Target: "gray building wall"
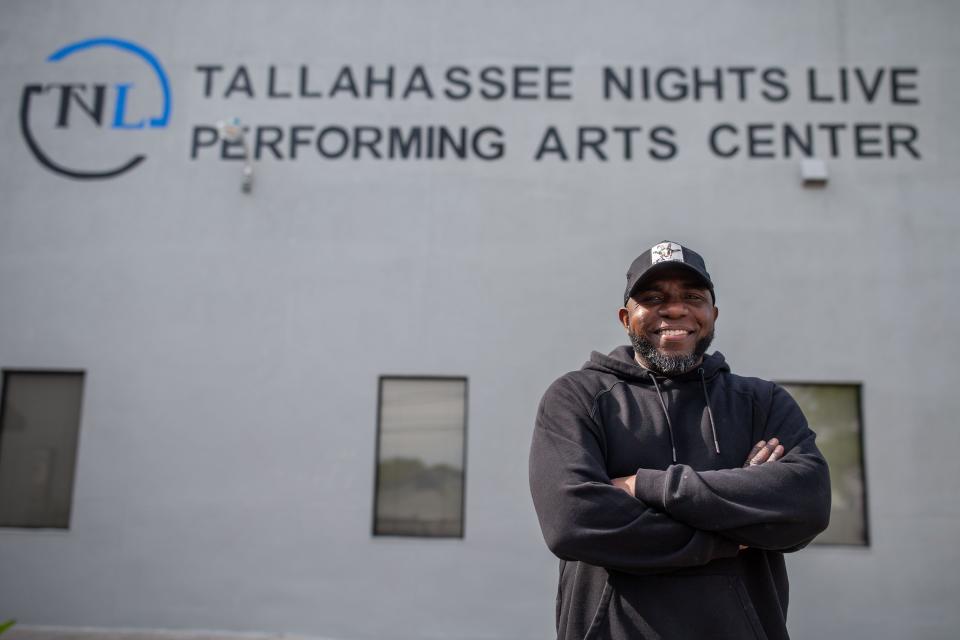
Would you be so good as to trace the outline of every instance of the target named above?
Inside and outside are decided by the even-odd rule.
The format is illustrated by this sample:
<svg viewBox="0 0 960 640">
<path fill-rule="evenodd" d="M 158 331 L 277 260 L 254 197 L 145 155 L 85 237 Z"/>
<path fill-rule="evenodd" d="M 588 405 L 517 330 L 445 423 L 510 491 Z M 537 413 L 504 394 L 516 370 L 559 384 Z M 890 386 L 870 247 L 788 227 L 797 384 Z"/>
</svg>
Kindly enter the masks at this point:
<svg viewBox="0 0 960 640">
<path fill-rule="evenodd" d="M 792 633 L 798 638 L 946 638 L 957 628 L 958 555 L 957 382 L 958 168 L 958 5 L 949 2 L 661 3 L 269 2 L 60 3 L 37 1 L 0 4 L 0 194 L 0 368 L 81 368 L 87 373 L 70 530 L 0 530 L 0 615 L 44 625 L 290 631 L 340 638 L 546 638 L 552 633 L 556 562 L 542 543 L 527 491 L 526 450 L 537 401 L 553 378 L 624 340 L 615 318 L 626 266 L 639 251 L 664 238 L 685 242 L 705 255 L 719 291 L 718 347 L 739 373 L 784 380 L 862 381 L 871 545 L 867 548 L 812 547 L 789 558 Z M 377 376 L 395 374 L 467 375 L 470 389 L 464 540 L 371 538 Z M 253 193 L 240 192 L 241 162 L 223 160 L 207 148 L 191 159 L 191 131 L 236 115 L 247 125 L 499 126 L 507 151 L 499 160 L 324 158 L 307 146 L 296 159 L 256 161 Z M 90 181 L 66 179 L 42 167 L 25 144 L 19 123 L 23 86 L 37 82 L 136 79 L 130 112 L 159 103 L 157 89 L 139 61 L 102 49 L 53 65 L 44 59 L 61 46 L 98 35 L 128 39 L 155 52 L 171 80 L 172 116 L 167 128 L 120 132 L 77 119 L 66 132 L 51 127 L 55 103 L 41 101 L 32 115 L 49 153 L 73 164 L 100 168 L 140 152 L 147 160 L 121 177 Z M 419 63 L 440 79 L 447 66 L 572 66 L 570 100 L 374 98 L 266 98 L 267 71 L 274 64 L 288 86 L 304 64 L 324 87 L 341 66 L 392 65 L 400 76 Z M 603 99 L 602 67 L 782 67 L 788 74 L 791 98 L 771 103 L 752 84 L 745 98 L 678 100 Z M 848 123 L 836 158 L 817 140 L 831 177 L 825 188 L 802 187 L 799 158 L 722 158 L 710 152 L 707 135 L 715 124 L 783 123 Z M 809 66 L 827 83 L 839 68 L 915 68 L 912 104 L 897 104 L 884 83 L 875 101 L 813 102 L 802 91 Z M 579 126 L 642 127 L 630 160 L 609 141 L 607 160 L 534 154 L 549 125 L 571 145 Z M 919 154 L 874 158 L 857 157 L 849 131 L 856 122 L 914 126 Z M 224 65 L 219 84 L 241 63 L 249 69 L 256 97 L 205 95 L 200 65 Z M 677 152 L 669 161 L 650 158 L 647 131 L 669 126 Z"/>
</svg>

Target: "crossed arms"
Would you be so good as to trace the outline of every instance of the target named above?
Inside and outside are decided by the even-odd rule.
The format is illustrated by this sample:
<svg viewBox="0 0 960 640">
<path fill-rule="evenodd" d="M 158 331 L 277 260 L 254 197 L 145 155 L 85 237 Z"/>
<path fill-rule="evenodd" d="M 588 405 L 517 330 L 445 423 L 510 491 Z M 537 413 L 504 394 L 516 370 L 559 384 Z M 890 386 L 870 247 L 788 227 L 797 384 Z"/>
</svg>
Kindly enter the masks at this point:
<svg viewBox="0 0 960 640">
<path fill-rule="evenodd" d="M 796 404 L 781 390 L 772 403 L 763 438 L 742 468 L 698 472 L 685 465 L 673 465 L 664 470 L 640 468 L 633 477 L 609 478 L 604 464 L 602 427 L 591 418 L 591 408 L 570 382 L 562 379 L 550 387 L 540 407 L 530 456 L 530 486 L 541 527 L 549 548 L 559 557 L 632 573 L 653 573 L 705 564 L 715 559 L 735 556 L 744 546 L 783 551 L 801 548 L 826 526 L 829 516 L 829 481 L 826 465 Z"/>
<path fill-rule="evenodd" d="M 761 440 L 756 444 L 748 455 L 744 463 L 743 468 L 774 462 L 783 456 L 785 451 L 778 438 L 774 437 L 767 441 Z M 612 478 L 611 484 L 624 491 L 631 496 L 636 496 L 636 475 Z M 749 547 L 741 543 L 738 549 L 742 550 Z"/>
</svg>

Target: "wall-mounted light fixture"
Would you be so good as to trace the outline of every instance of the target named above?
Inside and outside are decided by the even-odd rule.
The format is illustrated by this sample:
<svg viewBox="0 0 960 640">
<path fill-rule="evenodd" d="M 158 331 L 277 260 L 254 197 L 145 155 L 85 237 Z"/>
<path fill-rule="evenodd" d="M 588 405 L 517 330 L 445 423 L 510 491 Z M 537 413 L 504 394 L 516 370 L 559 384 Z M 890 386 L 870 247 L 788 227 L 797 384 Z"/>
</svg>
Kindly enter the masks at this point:
<svg viewBox="0 0 960 640">
<path fill-rule="evenodd" d="M 227 120 L 218 121 L 217 126 L 220 137 L 225 141 L 236 144 L 238 143 L 242 146 L 244 163 L 241 190 L 245 193 L 249 193 L 252 191 L 253 179 L 253 170 L 252 161 L 247 143 L 245 137 L 245 130 L 238 118 L 234 117 Z"/>
<path fill-rule="evenodd" d="M 801 160 L 801 174 L 804 186 L 811 187 L 825 187 L 828 181 L 828 174 L 826 165 L 824 161 L 816 158 L 809 158 Z"/>
</svg>

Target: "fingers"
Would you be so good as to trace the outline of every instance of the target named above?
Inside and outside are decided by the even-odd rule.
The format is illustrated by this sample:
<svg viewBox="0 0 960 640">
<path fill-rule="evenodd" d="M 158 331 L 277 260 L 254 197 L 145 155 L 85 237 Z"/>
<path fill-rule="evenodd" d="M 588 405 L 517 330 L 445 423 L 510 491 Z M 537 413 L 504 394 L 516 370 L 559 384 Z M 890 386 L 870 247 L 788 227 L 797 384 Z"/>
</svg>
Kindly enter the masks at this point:
<svg viewBox="0 0 960 640">
<path fill-rule="evenodd" d="M 744 466 L 749 466 L 754 457 L 757 455 L 766 444 L 766 441 L 761 440 L 754 446 L 748 455 L 745 462 Z"/>
<path fill-rule="evenodd" d="M 751 451 L 744 466 L 755 466 L 774 461 L 781 457 L 785 451 L 783 446 L 779 444 L 779 440 L 775 437 L 767 441 L 761 441 L 757 443 Z"/>
</svg>

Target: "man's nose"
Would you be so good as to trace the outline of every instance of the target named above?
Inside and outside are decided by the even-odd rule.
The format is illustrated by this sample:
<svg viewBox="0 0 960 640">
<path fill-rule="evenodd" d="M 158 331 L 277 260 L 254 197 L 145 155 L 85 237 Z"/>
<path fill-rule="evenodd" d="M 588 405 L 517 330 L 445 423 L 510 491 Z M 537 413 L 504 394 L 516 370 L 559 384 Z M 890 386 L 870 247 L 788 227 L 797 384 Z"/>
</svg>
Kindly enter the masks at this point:
<svg viewBox="0 0 960 640">
<path fill-rule="evenodd" d="M 661 315 L 669 317 L 681 317 L 687 314 L 689 311 L 686 304 L 681 299 L 672 299 L 663 304 L 660 309 Z"/>
</svg>

